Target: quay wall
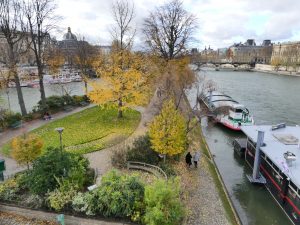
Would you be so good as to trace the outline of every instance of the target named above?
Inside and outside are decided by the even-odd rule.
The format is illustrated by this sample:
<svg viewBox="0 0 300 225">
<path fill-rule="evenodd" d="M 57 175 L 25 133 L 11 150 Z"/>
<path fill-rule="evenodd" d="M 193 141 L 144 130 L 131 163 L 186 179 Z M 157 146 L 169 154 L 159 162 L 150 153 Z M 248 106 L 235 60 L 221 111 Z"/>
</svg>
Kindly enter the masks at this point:
<svg viewBox="0 0 300 225">
<path fill-rule="evenodd" d="M 254 71 L 268 73 L 281 75 L 296 76 L 300 76 L 300 68 L 297 68 L 295 71 L 295 68 L 289 67 L 288 67 L 286 71 L 286 67 L 282 66 L 277 69 L 279 70 L 276 70 L 276 68 L 274 66 L 266 64 L 256 64 L 254 69 L 252 70 Z"/>
</svg>

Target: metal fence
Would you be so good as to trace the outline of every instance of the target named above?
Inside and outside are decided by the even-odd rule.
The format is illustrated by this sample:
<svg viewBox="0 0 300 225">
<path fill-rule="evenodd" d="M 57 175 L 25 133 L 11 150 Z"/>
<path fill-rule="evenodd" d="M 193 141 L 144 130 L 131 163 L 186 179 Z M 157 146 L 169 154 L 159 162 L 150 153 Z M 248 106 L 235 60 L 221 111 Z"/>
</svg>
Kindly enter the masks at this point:
<svg viewBox="0 0 300 225">
<path fill-rule="evenodd" d="M 127 169 L 134 169 L 143 170 L 151 173 L 157 176 L 157 174 L 162 177 L 166 179 L 167 181 L 167 176 L 166 174 L 160 167 L 153 165 L 142 162 L 130 161 L 128 161 L 127 164 Z"/>
</svg>

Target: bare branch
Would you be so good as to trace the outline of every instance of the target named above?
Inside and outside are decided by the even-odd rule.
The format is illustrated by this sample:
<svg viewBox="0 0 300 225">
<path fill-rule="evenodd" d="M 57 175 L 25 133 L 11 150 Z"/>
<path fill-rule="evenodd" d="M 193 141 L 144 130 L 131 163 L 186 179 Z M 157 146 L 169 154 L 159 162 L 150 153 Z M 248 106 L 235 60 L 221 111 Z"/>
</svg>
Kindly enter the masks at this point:
<svg viewBox="0 0 300 225">
<path fill-rule="evenodd" d="M 146 42 L 151 49 L 155 52 L 159 54 L 166 59 L 172 59 L 181 54 L 186 50 L 186 45 L 192 39 L 192 34 L 196 28 L 196 20 L 195 16 L 189 13 L 183 9 L 182 2 L 178 0 L 172 0 L 172 1 L 162 6 L 157 8 L 154 12 L 150 13 L 149 17 L 145 19 L 144 23 L 144 27 L 143 31 L 146 37 Z"/>
<path fill-rule="evenodd" d="M 41 100 L 44 107 L 46 103 L 46 99 L 43 81 L 43 73 L 45 65 L 45 54 L 47 46 L 51 44 L 50 32 L 55 29 L 57 29 L 57 22 L 60 18 L 59 16 L 55 15 L 56 5 L 53 0 L 23 0 L 22 5 L 23 11 L 27 20 L 26 24 L 30 35 L 31 47 L 34 53 L 38 69 L 39 83 L 40 86 Z"/>
<path fill-rule="evenodd" d="M 122 50 L 130 48 L 132 45 L 133 39 L 135 35 L 136 30 L 131 25 L 133 20 L 135 16 L 134 11 L 134 4 L 128 4 L 130 3 L 126 0 L 117 0 L 113 3 L 112 8 L 112 12 L 113 18 L 116 23 L 110 30 L 111 35 L 113 39 L 118 41 L 120 49 Z"/>
</svg>

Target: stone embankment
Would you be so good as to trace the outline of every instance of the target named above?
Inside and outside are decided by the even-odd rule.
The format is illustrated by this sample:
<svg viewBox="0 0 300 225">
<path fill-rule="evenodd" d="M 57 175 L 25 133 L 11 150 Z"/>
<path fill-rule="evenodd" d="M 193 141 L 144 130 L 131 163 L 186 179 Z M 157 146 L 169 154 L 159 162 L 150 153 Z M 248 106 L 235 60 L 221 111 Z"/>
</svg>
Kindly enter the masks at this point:
<svg viewBox="0 0 300 225">
<path fill-rule="evenodd" d="M 288 68 L 286 71 L 286 68 L 281 66 L 276 70 L 277 69 L 273 67 L 275 66 L 263 64 L 256 64 L 254 71 L 266 73 L 281 75 L 294 76 L 300 76 L 300 71 L 299 69 L 295 71 L 296 70 L 292 68 Z"/>
</svg>

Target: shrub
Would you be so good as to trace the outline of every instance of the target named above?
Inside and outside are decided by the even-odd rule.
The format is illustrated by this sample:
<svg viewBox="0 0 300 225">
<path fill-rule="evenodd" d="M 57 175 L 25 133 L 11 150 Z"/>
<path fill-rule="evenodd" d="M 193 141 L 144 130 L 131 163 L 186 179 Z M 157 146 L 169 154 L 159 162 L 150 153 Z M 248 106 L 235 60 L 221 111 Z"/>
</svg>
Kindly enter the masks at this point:
<svg viewBox="0 0 300 225">
<path fill-rule="evenodd" d="M 9 201 L 10 200 L 14 200 L 16 198 L 18 191 L 19 193 L 20 187 L 18 183 L 16 178 L 13 178 L 8 180 L 3 183 L 0 184 L 0 199 L 3 200 Z"/>
<path fill-rule="evenodd" d="M 133 143 L 133 144 L 132 148 L 128 149 L 127 154 L 127 160 L 132 161 L 138 161 L 147 163 L 155 165 L 157 165 L 159 161 L 159 158 L 156 152 L 154 152 L 151 148 L 151 144 L 150 139 L 148 135 L 144 135 L 137 138 Z"/>
<path fill-rule="evenodd" d="M 87 96 L 85 95 L 80 96 L 76 95 L 74 95 L 72 96 L 74 104 L 76 105 L 80 105 L 81 102 L 89 102 L 89 100 Z"/>
<path fill-rule="evenodd" d="M 53 191 L 48 194 L 48 198 L 47 199 L 49 202 L 50 207 L 56 210 L 57 211 L 59 211 L 65 208 L 66 208 L 72 204 L 72 200 L 76 195 L 78 190 L 78 186 L 68 180 L 61 180 L 57 179 L 58 183 L 59 183 L 59 187 Z"/>
<path fill-rule="evenodd" d="M 157 153 L 152 150 L 151 148 L 151 144 L 150 139 L 148 135 L 137 137 L 134 141 L 131 148 L 129 148 L 126 150 L 122 148 L 117 151 L 114 152 L 112 158 L 112 162 L 114 166 L 121 168 L 126 166 L 127 161 L 136 161 L 143 162 L 155 165 L 159 165 L 158 164 L 160 160 Z"/>
<path fill-rule="evenodd" d="M 100 187 L 97 191 L 97 196 L 99 200 L 98 208 L 100 213 L 107 217 L 130 217 L 136 214 L 135 211 L 137 207 L 137 203 L 143 201 L 144 191 L 144 185 L 140 182 L 136 176 L 119 175 L 116 171 L 109 172 L 109 174 L 102 178 L 102 183 Z"/>
<path fill-rule="evenodd" d="M 1 110 L 0 119 L 0 127 L 4 129 L 5 129 L 12 126 L 15 123 L 22 120 L 22 117 L 20 113 L 15 113 L 8 110 Z"/>
<path fill-rule="evenodd" d="M 113 151 L 112 158 L 111 156 L 112 165 L 117 168 L 125 168 L 127 164 L 127 153 L 126 149 L 121 147 L 117 151 Z"/>
<path fill-rule="evenodd" d="M 45 109 L 40 100 L 37 105 L 37 106 L 34 107 L 33 112 L 44 112 L 49 110 L 52 111 L 57 111 L 63 109 L 63 107 L 68 105 L 75 106 L 79 106 L 81 102 L 85 101 L 86 102 L 90 102 L 89 98 L 85 95 L 80 96 L 74 95 L 75 96 L 66 95 L 60 96 L 54 95 L 46 98 L 46 105 Z"/>
<path fill-rule="evenodd" d="M 30 121 L 34 119 L 34 117 L 33 113 L 28 113 L 27 115 L 23 116 L 24 121 Z"/>
<path fill-rule="evenodd" d="M 95 197 L 95 193 L 97 192 L 91 192 L 83 193 L 79 192 L 73 199 L 72 204 L 72 209 L 73 207 L 74 211 L 84 213 L 87 215 L 95 215 L 94 211 L 94 205 L 97 205 L 95 204 L 97 203 L 92 203 L 95 200 L 97 200 Z"/>
<path fill-rule="evenodd" d="M 60 96 L 52 95 L 54 96 L 47 97 L 46 100 L 46 108 L 44 108 L 41 101 L 39 101 L 37 107 L 37 111 L 43 112 L 46 111 L 50 110 L 55 111 L 62 109 L 64 106 L 69 105 L 73 105 L 74 103 L 74 101 L 72 97 L 68 95 Z"/>
<path fill-rule="evenodd" d="M 59 187 L 59 183 L 57 182 L 57 178 L 69 179 L 70 182 L 77 185 L 79 189 L 82 189 L 86 183 L 88 179 L 87 174 L 89 163 L 87 159 L 81 156 L 74 154 L 55 148 L 48 148 L 45 154 L 40 157 L 34 161 L 33 165 L 33 169 L 29 173 L 27 179 L 27 184 L 30 191 L 34 194 L 40 195 L 44 195 L 48 192 L 52 191 Z"/>
<path fill-rule="evenodd" d="M 123 218 L 128 217 L 135 221 L 139 221 L 143 212 L 143 207 L 144 185 L 136 176 L 120 175 L 116 171 L 112 171 L 106 175 L 102 179 L 101 186 L 96 189 L 90 193 L 82 194 L 78 194 L 73 200 L 72 206 L 75 211 L 85 212 L 87 215 L 91 215 L 100 214 L 106 217 L 116 217 Z"/>
<path fill-rule="evenodd" d="M 31 194 L 27 196 L 26 196 L 24 200 L 23 201 L 24 205 L 31 208 L 38 209 L 42 207 L 44 203 L 44 199 L 37 195 Z"/>
<path fill-rule="evenodd" d="M 168 177 L 175 176 L 176 176 L 176 172 L 174 168 L 172 163 L 170 162 L 165 163 L 161 162 L 157 165 L 167 174 Z"/>
<path fill-rule="evenodd" d="M 144 218 L 144 222 L 149 225 L 175 225 L 180 224 L 184 216 L 184 209 L 181 202 L 180 197 L 180 190 L 179 181 L 177 180 L 170 181 L 158 180 L 154 184 L 146 186 L 145 191 L 145 195 L 144 202 L 145 200 L 146 209 Z"/>
</svg>

